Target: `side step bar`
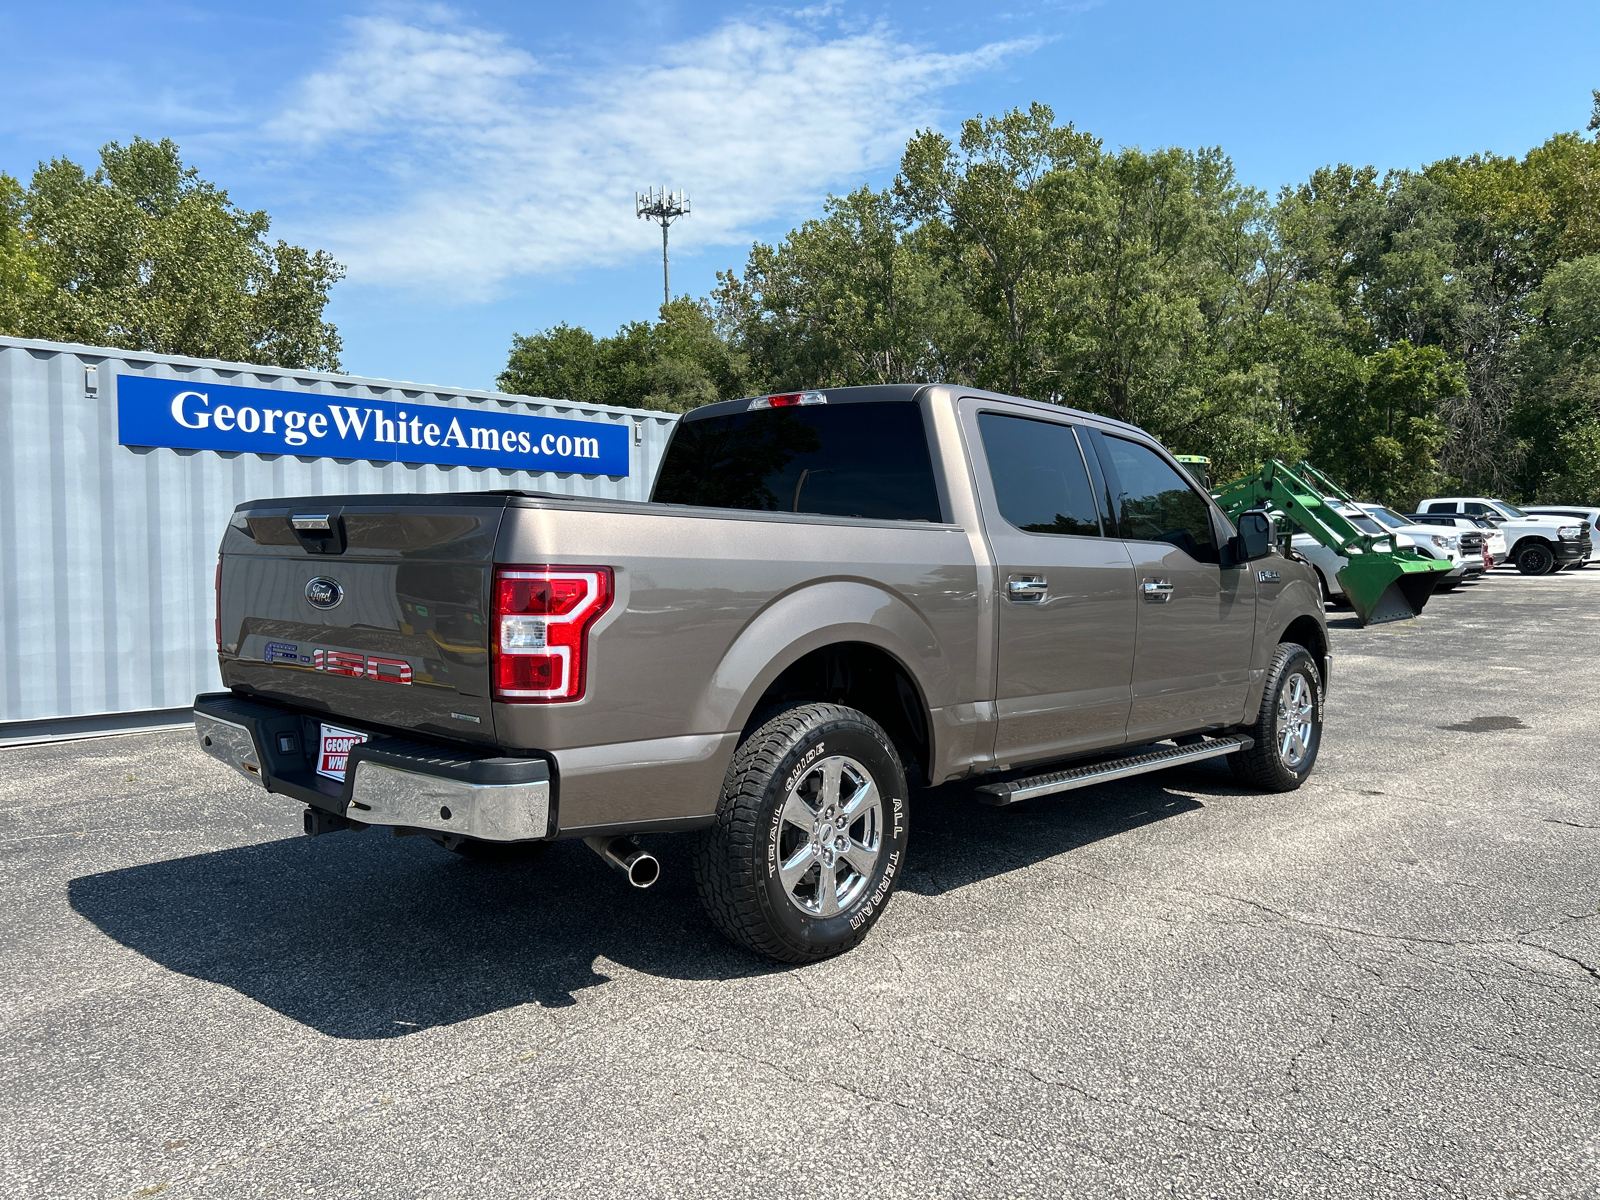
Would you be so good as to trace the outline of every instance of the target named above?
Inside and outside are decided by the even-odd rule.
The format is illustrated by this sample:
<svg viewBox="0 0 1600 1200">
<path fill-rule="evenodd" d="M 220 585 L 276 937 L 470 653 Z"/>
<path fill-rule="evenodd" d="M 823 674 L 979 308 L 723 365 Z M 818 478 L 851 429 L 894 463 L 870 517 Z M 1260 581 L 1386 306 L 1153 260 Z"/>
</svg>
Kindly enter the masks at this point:
<svg viewBox="0 0 1600 1200">
<path fill-rule="evenodd" d="M 1040 796 L 1048 795 L 1179 765 L 1184 765 L 1249 749 L 1255 744 L 1252 738 L 1240 734 L 1211 739 L 1195 744 L 1099 762 L 1071 769 L 978 787 L 976 797 L 981 804 L 998 807 Z"/>
</svg>

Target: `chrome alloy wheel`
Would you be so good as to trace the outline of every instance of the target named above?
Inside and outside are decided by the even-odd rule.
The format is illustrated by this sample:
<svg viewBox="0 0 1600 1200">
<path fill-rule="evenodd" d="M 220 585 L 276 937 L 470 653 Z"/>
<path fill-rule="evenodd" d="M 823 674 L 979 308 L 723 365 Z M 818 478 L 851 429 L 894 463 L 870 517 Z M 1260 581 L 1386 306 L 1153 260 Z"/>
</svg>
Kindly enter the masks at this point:
<svg viewBox="0 0 1600 1200">
<path fill-rule="evenodd" d="M 1276 728 L 1279 754 L 1283 763 L 1293 771 L 1297 771 L 1310 754 L 1314 737 L 1313 719 L 1315 698 L 1311 683 L 1305 675 L 1297 671 L 1288 677 L 1281 686 L 1277 702 Z"/>
<path fill-rule="evenodd" d="M 839 755 L 822 758 L 810 765 L 789 791 L 781 811 L 778 839 L 780 884 L 791 903 L 808 916 L 832 917 L 853 906 L 870 884 L 882 849 L 883 805 L 879 791 L 868 769 L 851 757 Z"/>
</svg>

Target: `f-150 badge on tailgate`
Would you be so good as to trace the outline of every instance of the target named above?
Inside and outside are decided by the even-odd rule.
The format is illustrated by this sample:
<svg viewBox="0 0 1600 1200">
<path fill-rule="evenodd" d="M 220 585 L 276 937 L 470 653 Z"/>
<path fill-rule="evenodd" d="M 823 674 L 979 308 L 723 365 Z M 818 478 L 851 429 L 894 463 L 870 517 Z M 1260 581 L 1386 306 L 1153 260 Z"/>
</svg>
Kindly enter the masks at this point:
<svg viewBox="0 0 1600 1200">
<path fill-rule="evenodd" d="M 342 601 L 344 592 L 340 584 L 333 580 L 325 577 L 318 577 L 310 580 L 305 587 L 305 597 L 315 607 L 325 610 L 333 609 Z"/>
<path fill-rule="evenodd" d="M 303 648 L 294 643 L 268 642 L 262 657 L 267 664 L 284 663 L 295 665 L 309 665 L 312 670 L 329 674 L 407 685 L 413 682 L 414 668 L 404 659 L 368 655 L 358 652 Z"/>
</svg>

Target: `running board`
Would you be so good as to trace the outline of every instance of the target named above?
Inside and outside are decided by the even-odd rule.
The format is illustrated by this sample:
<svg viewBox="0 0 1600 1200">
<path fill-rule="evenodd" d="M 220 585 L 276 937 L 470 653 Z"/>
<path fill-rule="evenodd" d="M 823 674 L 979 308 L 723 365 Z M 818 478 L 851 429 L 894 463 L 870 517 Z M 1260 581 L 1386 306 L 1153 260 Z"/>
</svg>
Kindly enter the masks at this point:
<svg viewBox="0 0 1600 1200">
<path fill-rule="evenodd" d="M 1209 739 L 1201 743 L 1100 762 L 1072 769 L 978 787 L 976 797 L 981 804 L 999 807 L 1036 797 L 1053 794 L 1117 779 L 1196 762 L 1252 748 L 1255 744 L 1252 738 L 1240 734 Z"/>
</svg>

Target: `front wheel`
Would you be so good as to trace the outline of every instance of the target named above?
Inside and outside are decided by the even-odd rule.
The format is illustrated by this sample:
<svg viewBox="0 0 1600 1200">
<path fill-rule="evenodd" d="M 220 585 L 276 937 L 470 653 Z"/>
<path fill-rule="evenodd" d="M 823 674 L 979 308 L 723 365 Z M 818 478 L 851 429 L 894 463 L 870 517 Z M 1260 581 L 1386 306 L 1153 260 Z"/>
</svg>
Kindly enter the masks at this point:
<svg viewBox="0 0 1600 1200">
<path fill-rule="evenodd" d="M 1535 542 L 1527 545 L 1517 551 L 1515 562 L 1520 573 L 1529 576 L 1539 576 L 1549 573 L 1555 569 L 1556 561 L 1553 553 L 1547 545 Z"/>
<path fill-rule="evenodd" d="M 1323 721 L 1323 694 L 1320 673 L 1312 655 L 1303 645 L 1282 642 L 1276 649 L 1268 671 L 1259 711 L 1253 724 L 1240 730 L 1255 739 L 1253 748 L 1229 755 L 1234 776 L 1244 782 L 1269 791 L 1285 792 L 1297 789 L 1312 772 L 1320 746 Z"/>
<path fill-rule="evenodd" d="M 729 768 L 713 825 L 701 833 L 694 860 L 694 877 L 706 911 L 718 929 L 736 943 L 767 957 L 789 963 L 813 962 L 847 951 L 863 940 L 879 916 L 903 870 L 908 833 L 907 787 L 901 761 L 885 732 L 865 714 L 844 706 L 816 703 L 797 706 L 775 714 L 741 743 Z"/>
</svg>

